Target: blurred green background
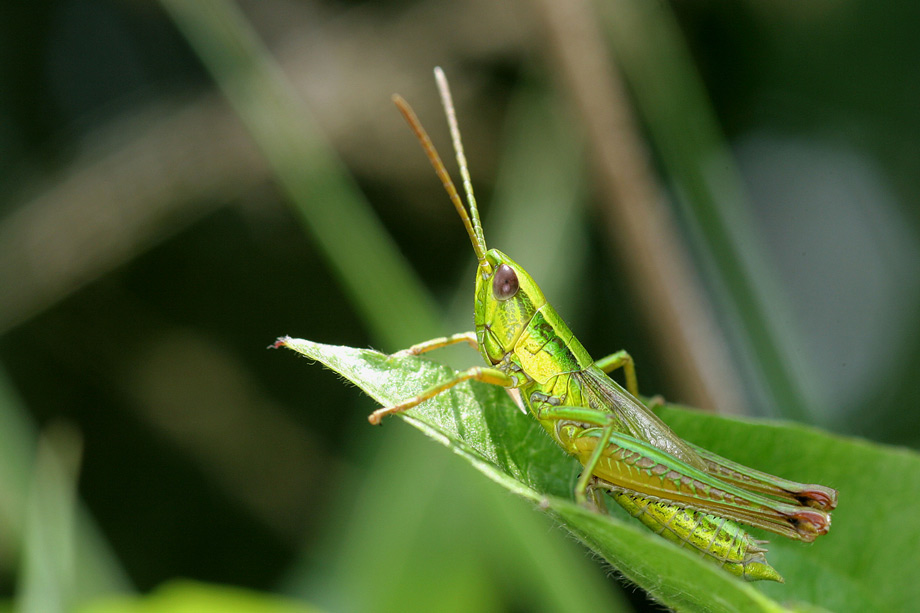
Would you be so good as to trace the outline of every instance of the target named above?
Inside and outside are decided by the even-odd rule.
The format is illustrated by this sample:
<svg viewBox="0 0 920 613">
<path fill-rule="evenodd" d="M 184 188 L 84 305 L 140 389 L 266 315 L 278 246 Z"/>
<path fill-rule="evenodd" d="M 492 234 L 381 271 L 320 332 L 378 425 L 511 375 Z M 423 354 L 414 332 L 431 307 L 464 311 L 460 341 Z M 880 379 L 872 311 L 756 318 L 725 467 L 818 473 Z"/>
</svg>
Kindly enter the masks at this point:
<svg viewBox="0 0 920 613">
<path fill-rule="evenodd" d="M 0 567 L 2 591 L 22 610 L 137 610 L 131 598 L 106 605 L 100 598 L 156 591 L 148 605 L 178 611 L 169 593 L 200 590 L 216 610 L 389 610 L 633 610 L 647 605 L 547 520 L 396 420 L 375 430 L 365 422 L 373 403 L 325 369 L 267 347 L 279 334 L 387 351 L 472 326 L 472 252 L 462 226 L 389 96 L 397 91 L 413 104 L 448 162 L 449 143 L 430 70 L 440 64 L 451 80 L 489 244 L 510 253 L 531 272 L 593 356 L 627 348 L 637 360 L 642 391 L 726 412 L 793 419 L 887 443 L 917 447 L 920 355 L 920 37 L 920 6 L 898 2 L 571 2 L 304 2 L 289 0 L 187 3 L 68 0 L 3 4 L 0 23 Z M 283 601 L 235 590 L 212 595 L 204 582 L 283 595 Z M 479 362 L 473 351 L 447 356 L 459 365 Z M 546 574 L 537 560 L 558 558 L 560 570 Z"/>
</svg>

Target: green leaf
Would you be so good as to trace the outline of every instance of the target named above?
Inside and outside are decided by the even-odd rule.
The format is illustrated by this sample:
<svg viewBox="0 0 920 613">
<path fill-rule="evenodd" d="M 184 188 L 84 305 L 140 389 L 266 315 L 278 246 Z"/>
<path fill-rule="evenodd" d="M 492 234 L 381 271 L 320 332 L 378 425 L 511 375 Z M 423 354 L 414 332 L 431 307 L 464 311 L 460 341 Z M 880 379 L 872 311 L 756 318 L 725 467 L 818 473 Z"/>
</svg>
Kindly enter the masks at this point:
<svg viewBox="0 0 920 613">
<path fill-rule="evenodd" d="M 237 587 L 209 584 L 186 580 L 176 580 L 160 586 L 149 594 L 142 596 L 112 596 L 99 599 L 80 608 L 77 613 L 222 613 L 230 611 L 234 613 L 318 613 L 318 609 L 307 604 L 290 599 Z"/>
<path fill-rule="evenodd" d="M 777 611 L 785 607 L 801 610 L 903 610 L 920 597 L 910 574 L 918 546 L 918 521 L 903 509 L 915 509 L 920 495 L 920 458 L 916 454 L 834 436 L 798 425 L 735 420 L 669 407 L 661 415 L 681 436 L 734 460 L 790 478 L 829 485 L 840 490 L 840 508 L 834 512 L 831 533 L 810 545 L 772 537 L 768 559 L 787 579 L 784 585 L 749 584 L 732 576 L 692 552 L 678 547 L 653 534 L 624 514 L 604 517 L 575 505 L 571 498 L 580 465 L 561 451 L 533 419 L 521 413 L 503 388 L 474 383 L 459 385 L 400 416 L 465 459 L 485 475 L 552 515 L 584 544 L 660 602 L 674 609 L 696 611 Z M 383 406 L 394 404 L 454 375 L 454 370 L 420 357 L 392 357 L 372 351 L 324 345 L 285 337 L 280 344 L 321 362 L 350 380 Z"/>
</svg>

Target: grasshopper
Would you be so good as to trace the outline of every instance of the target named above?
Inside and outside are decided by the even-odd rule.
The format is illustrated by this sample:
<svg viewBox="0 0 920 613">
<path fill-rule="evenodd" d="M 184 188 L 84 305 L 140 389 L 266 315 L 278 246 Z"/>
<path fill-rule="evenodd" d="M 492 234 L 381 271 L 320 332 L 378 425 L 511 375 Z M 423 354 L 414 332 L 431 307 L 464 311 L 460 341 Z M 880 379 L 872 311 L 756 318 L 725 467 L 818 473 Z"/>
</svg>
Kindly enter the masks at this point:
<svg viewBox="0 0 920 613">
<path fill-rule="evenodd" d="M 373 411 L 368 421 L 378 425 L 383 417 L 409 409 L 469 379 L 517 390 L 521 406 L 534 417 L 560 447 L 578 459 L 584 468 L 576 482 L 574 496 L 577 502 L 606 513 L 604 492 L 650 529 L 678 545 L 694 550 L 734 575 L 750 580 L 784 580 L 765 558 L 764 541 L 755 540 L 740 524 L 757 527 L 789 538 L 809 542 L 828 531 L 838 492 L 825 486 L 793 482 L 743 466 L 684 441 L 640 401 L 634 361 L 626 351 L 619 351 L 595 362 L 544 296 L 537 284 L 523 268 L 498 249 L 487 249 L 449 90 L 443 71 L 436 67 L 435 75 L 448 123 L 469 209 L 464 205 L 436 149 L 410 106 L 397 94 L 392 98 L 421 144 L 463 222 L 478 260 L 475 285 L 475 331 L 429 340 L 402 351 L 400 355 L 416 355 L 458 343 L 468 343 L 479 351 L 488 366 L 470 368 L 402 403 Z M 625 388 L 607 375 L 618 368 L 623 370 Z"/>
</svg>

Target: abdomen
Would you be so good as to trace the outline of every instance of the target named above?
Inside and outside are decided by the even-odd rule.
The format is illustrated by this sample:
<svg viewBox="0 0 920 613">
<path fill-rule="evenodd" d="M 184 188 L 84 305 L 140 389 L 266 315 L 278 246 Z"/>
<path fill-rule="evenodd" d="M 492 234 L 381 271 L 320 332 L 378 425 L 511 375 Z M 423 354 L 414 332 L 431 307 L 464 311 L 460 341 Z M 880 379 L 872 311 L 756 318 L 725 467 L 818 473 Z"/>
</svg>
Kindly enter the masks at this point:
<svg viewBox="0 0 920 613">
<path fill-rule="evenodd" d="M 765 550 L 737 523 L 703 512 L 679 507 L 650 499 L 634 493 L 611 492 L 612 498 L 630 514 L 638 519 L 655 533 L 676 544 L 693 549 L 702 556 L 710 558 L 730 573 L 751 581 L 765 579 L 783 582 L 782 578 L 767 562 L 764 556 Z"/>
</svg>

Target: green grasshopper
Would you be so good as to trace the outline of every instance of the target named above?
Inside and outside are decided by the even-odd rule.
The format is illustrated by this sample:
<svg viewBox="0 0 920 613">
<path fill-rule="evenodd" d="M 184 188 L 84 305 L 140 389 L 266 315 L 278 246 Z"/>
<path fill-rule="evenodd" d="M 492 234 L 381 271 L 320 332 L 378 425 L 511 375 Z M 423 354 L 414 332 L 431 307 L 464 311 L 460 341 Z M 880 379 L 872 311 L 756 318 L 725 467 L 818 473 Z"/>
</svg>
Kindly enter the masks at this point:
<svg viewBox="0 0 920 613">
<path fill-rule="evenodd" d="M 575 501 L 605 513 L 604 491 L 650 529 L 671 541 L 695 551 L 745 580 L 784 580 L 764 558 L 765 549 L 738 524 L 746 524 L 808 543 L 828 531 L 838 492 L 828 487 L 791 482 L 730 461 L 681 439 L 640 401 L 634 363 L 628 352 L 620 351 L 598 361 L 592 359 L 525 270 L 498 249 L 487 249 L 445 74 L 437 67 L 435 73 L 470 211 L 464 205 L 440 157 L 411 107 L 397 94 L 392 98 L 419 140 L 466 228 L 478 261 L 475 290 L 475 331 L 426 341 L 399 353 L 416 355 L 464 341 L 479 350 L 488 367 L 473 367 L 395 406 L 378 409 L 369 416 L 370 423 L 378 425 L 384 416 L 408 410 L 464 381 L 474 380 L 518 391 L 519 401 L 561 447 L 585 466 L 575 486 Z M 625 389 L 607 375 L 620 367 L 624 371 Z"/>
</svg>

